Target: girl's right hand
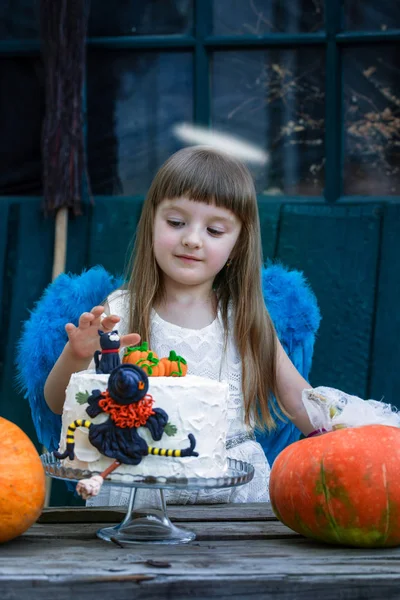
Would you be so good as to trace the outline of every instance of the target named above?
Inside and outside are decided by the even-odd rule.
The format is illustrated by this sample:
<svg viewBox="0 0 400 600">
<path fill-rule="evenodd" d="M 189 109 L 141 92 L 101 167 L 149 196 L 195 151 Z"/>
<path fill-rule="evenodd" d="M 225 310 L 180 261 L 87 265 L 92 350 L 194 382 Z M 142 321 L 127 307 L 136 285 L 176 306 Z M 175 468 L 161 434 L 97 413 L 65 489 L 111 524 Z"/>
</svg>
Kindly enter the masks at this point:
<svg viewBox="0 0 400 600">
<path fill-rule="evenodd" d="M 114 315 L 110 315 L 101 319 L 101 316 L 104 312 L 104 306 L 96 306 L 89 312 L 81 314 L 77 328 L 73 323 L 67 323 L 65 329 L 68 336 L 70 351 L 79 359 L 91 359 L 97 349 L 101 351 L 98 330 L 108 332 L 113 330 L 120 320 L 118 316 Z M 138 345 L 140 341 L 140 336 L 135 333 L 121 336 L 121 347 Z"/>
</svg>

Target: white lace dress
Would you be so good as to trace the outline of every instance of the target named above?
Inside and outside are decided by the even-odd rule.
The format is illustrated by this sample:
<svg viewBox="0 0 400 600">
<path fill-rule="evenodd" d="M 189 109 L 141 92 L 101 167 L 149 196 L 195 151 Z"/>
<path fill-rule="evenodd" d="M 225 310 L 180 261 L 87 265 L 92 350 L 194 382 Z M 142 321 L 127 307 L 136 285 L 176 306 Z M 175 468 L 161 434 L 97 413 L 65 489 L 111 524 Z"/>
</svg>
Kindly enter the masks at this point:
<svg viewBox="0 0 400 600">
<path fill-rule="evenodd" d="M 251 432 L 244 422 L 244 407 L 241 386 L 241 360 L 232 336 L 229 334 L 227 349 L 224 354 L 224 339 L 222 322 L 219 316 L 209 325 L 199 330 L 183 328 L 165 321 L 153 310 L 152 314 L 150 347 L 161 356 L 168 355 L 173 348 L 178 354 L 184 356 L 188 364 L 188 373 L 218 380 L 228 380 L 230 389 L 228 409 L 229 428 L 228 439 L 235 438 L 240 434 Z M 270 468 L 262 448 L 256 441 L 249 439 L 229 449 L 228 456 L 251 463 L 256 470 L 252 481 L 245 485 L 221 490 L 177 491 L 167 490 L 166 495 L 167 503 L 185 504 L 230 502 L 234 503 L 253 502 L 269 502 L 269 482 Z M 121 319 L 118 328 L 120 335 L 127 334 L 129 325 L 129 297 L 126 291 L 116 291 L 108 298 L 109 314 L 117 314 Z M 124 505 L 128 503 L 131 489 L 105 485 L 98 496 L 88 500 L 87 506 Z"/>
</svg>

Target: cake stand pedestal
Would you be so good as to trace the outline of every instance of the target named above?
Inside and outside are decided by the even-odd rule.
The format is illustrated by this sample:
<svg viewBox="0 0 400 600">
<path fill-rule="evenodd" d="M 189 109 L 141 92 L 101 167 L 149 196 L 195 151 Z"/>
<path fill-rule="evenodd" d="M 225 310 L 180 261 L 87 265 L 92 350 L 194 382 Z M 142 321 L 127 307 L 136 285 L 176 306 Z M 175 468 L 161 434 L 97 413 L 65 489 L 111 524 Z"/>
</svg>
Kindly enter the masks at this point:
<svg viewBox="0 0 400 600">
<path fill-rule="evenodd" d="M 131 492 L 126 515 L 122 522 L 116 526 L 103 528 L 97 532 L 97 536 L 104 540 L 122 545 L 127 545 L 140 543 L 173 544 L 180 544 L 187 543 L 195 539 L 195 533 L 175 526 L 168 517 L 164 490 L 168 489 L 194 491 L 235 487 L 250 482 L 254 475 L 254 467 L 246 462 L 228 458 L 228 469 L 224 476 L 216 478 L 147 477 L 128 475 L 118 475 L 115 471 L 105 480 L 103 485 L 109 485 L 127 487 L 131 488 Z M 73 469 L 64 465 L 49 452 L 40 456 L 47 476 L 54 478 L 72 482 L 91 477 L 95 473 L 84 470 Z"/>
</svg>

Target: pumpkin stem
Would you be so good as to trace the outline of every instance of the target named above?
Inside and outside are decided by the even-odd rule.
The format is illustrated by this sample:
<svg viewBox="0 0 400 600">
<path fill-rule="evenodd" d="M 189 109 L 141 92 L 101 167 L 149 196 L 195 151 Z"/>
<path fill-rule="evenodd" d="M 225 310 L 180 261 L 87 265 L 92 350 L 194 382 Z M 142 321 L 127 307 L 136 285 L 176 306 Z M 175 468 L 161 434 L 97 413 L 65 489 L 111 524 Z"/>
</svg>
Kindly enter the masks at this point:
<svg viewBox="0 0 400 600">
<path fill-rule="evenodd" d="M 176 354 L 177 353 L 173 350 L 171 350 L 169 356 L 169 360 L 172 361 L 177 361 L 185 365 L 187 364 L 186 360 L 182 357 Z"/>
<path fill-rule="evenodd" d="M 182 357 L 176 354 L 175 350 L 171 350 L 169 356 L 169 360 L 172 362 L 177 362 L 178 367 L 178 371 L 175 371 L 171 372 L 171 376 L 175 375 L 178 376 L 182 376 L 183 374 L 182 367 L 181 369 L 181 364 L 187 365 L 186 360 Z"/>
<path fill-rule="evenodd" d="M 148 343 L 147 341 L 143 341 L 141 345 L 137 346 L 129 346 L 125 349 L 124 356 L 128 356 L 131 353 L 135 351 L 148 351 Z"/>
</svg>

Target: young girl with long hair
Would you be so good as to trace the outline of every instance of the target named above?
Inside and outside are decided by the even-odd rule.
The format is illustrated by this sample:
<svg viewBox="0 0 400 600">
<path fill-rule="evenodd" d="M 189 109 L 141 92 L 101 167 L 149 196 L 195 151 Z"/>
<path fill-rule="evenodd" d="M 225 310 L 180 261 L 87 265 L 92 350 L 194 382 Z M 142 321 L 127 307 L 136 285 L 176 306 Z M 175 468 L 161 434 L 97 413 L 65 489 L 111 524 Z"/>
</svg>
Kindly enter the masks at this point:
<svg viewBox="0 0 400 600">
<path fill-rule="evenodd" d="M 73 372 L 87 368 L 95 350 L 99 349 L 98 328 L 109 331 L 118 326 L 122 346 L 138 344 L 139 339 L 150 341 L 150 347 L 161 356 L 166 355 L 172 347 L 188 361 L 189 373 L 229 382 L 230 393 L 228 411 L 229 424 L 228 447 L 230 456 L 254 464 L 255 474 L 251 483 L 235 488 L 211 491 L 169 493 L 168 501 L 177 502 L 247 502 L 268 501 L 269 466 L 261 446 L 255 440 L 253 428 L 274 428 L 274 416 L 270 410 L 272 396 L 276 397 L 279 406 L 305 435 L 313 430 L 302 402 L 301 391 L 310 386 L 297 371 L 281 346 L 264 302 L 261 284 L 262 253 L 259 218 L 254 184 L 247 168 L 238 160 L 213 149 L 202 147 L 191 147 L 179 151 L 169 158 L 156 175 L 147 195 L 138 226 L 127 288 L 114 291 L 103 306 L 98 306 L 81 316 L 77 327 L 70 323 L 66 325 L 69 341 L 46 381 L 44 398 L 55 413 L 62 413 L 66 386 Z M 90 500 L 89 504 L 123 504 L 128 502 L 129 490 L 105 485 L 99 496 Z"/>
</svg>

